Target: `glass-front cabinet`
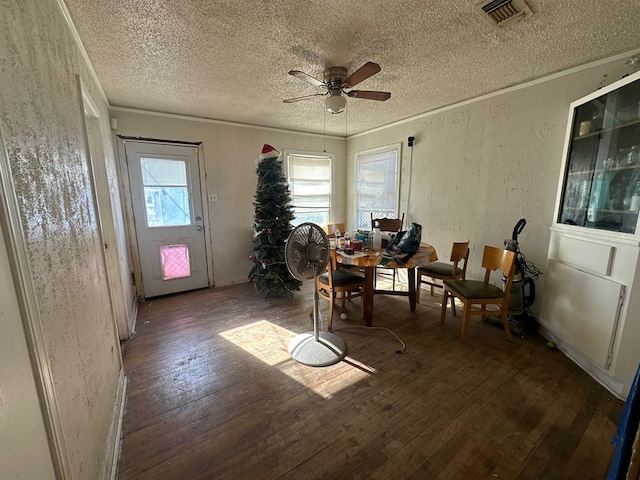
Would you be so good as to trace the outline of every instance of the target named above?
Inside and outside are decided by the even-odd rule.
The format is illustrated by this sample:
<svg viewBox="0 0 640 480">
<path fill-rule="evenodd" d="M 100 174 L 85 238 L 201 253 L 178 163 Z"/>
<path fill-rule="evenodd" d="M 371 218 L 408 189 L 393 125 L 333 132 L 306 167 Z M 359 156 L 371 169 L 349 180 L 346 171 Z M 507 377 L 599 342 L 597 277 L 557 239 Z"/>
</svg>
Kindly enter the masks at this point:
<svg viewBox="0 0 640 480">
<path fill-rule="evenodd" d="M 572 117 L 568 132 L 565 174 L 557 223 L 632 234 L 636 234 L 640 207 L 640 80 L 635 73 L 614 90 L 602 89 L 602 94 L 598 95 L 599 91 L 572 105 Z"/>
<path fill-rule="evenodd" d="M 630 390 L 640 359 L 640 229 L 640 72 L 636 72 L 573 102 L 570 107 L 558 190 L 543 281 L 539 315 L 540 331 L 587 372 L 620 398 L 624 398 Z"/>
</svg>

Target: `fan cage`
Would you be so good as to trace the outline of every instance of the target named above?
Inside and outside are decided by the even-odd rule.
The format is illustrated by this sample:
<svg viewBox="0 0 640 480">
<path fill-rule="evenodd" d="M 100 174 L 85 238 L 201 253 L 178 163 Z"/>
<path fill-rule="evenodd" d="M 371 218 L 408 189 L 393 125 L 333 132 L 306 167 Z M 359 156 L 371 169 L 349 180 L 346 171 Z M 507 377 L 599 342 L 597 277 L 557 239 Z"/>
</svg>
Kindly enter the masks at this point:
<svg viewBox="0 0 640 480">
<path fill-rule="evenodd" d="M 311 279 L 323 272 L 328 264 L 330 247 L 329 240 L 323 229 L 315 223 L 305 222 L 294 228 L 287 239 L 285 251 L 285 258 L 288 269 L 292 276 L 300 280 Z"/>
</svg>

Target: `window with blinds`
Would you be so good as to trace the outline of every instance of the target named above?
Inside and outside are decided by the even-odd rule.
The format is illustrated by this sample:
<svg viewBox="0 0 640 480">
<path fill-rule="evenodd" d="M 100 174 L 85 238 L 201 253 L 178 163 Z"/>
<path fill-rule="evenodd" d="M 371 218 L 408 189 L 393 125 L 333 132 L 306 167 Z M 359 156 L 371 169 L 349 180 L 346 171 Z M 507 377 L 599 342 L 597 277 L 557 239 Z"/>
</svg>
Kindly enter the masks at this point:
<svg viewBox="0 0 640 480">
<path fill-rule="evenodd" d="M 330 215 L 331 185 L 331 156 L 327 155 L 301 154 L 287 154 L 287 178 L 292 198 L 292 202 L 295 218 L 292 223 L 295 226 L 305 222 L 313 222 L 324 228 L 329 223 Z"/>
<path fill-rule="evenodd" d="M 375 218 L 397 218 L 399 193 L 399 170 L 400 144 L 368 151 L 356 153 L 356 218 L 357 228 L 361 230 L 371 230 L 371 214 Z"/>
</svg>

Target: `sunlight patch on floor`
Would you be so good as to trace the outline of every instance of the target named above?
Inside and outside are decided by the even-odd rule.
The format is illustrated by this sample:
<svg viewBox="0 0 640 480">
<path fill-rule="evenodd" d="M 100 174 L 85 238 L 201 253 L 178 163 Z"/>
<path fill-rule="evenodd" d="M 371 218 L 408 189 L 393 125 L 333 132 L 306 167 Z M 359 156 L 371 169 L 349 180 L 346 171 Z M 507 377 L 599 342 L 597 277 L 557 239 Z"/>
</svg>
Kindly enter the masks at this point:
<svg viewBox="0 0 640 480">
<path fill-rule="evenodd" d="M 277 368 L 284 374 L 303 385 L 324 398 L 330 398 L 339 391 L 367 378 L 371 374 L 376 372 L 371 367 L 361 364 L 348 357 L 346 363 L 356 368 L 350 368 L 345 372 L 344 370 L 336 371 L 336 366 L 328 367 L 309 367 L 301 365 L 291 358 L 288 351 L 289 344 L 296 335 L 295 333 L 265 320 L 260 320 L 253 323 L 219 333 L 224 338 L 266 364 Z"/>
<path fill-rule="evenodd" d="M 219 333 L 221 336 L 270 366 L 278 365 L 290 359 L 288 348 L 289 343 L 297 334 L 265 320 L 261 320 L 256 322 Z"/>
</svg>

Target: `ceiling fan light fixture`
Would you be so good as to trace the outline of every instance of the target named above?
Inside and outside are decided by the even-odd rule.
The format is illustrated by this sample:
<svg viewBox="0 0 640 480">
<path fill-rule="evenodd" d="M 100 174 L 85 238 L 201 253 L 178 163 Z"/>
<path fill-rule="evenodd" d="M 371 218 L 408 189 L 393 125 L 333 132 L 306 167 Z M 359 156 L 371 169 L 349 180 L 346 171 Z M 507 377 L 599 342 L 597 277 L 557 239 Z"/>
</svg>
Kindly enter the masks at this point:
<svg viewBox="0 0 640 480">
<path fill-rule="evenodd" d="M 347 69 L 343 67 L 329 67 L 325 69 L 323 82 L 300 70 L 290 70 L 288 74 L 306 82 L 325 89 L 325 93 L 319 93 L 292 98 L 283 100 L 284 103 L 293 103 L 304 100 L 312 99 L 321 96 L 327 96 L 325 100 L 325 106 L 326 110 L 333 114 L 339 114 L 346 110 L 347 97 L 380 101 L 384 101 L 390 99 L 391 93 L 378 91 L 366 90 L 351 90 L 354 86 L 366 80 L 381 71 L 380 67 L 377 63 L 371 62 L 367 62 L 354 72 L 347 76 Z M 501 0 L 504 1 L 518 1 L 516 0 Z"/>
<path fill-rule="evenodd" d="M 345 109 L 347 101 L 346 98 L 339 93 L 334 95 L 333 93 L 325 99 L 325 104 L 326 110 L 333 114 L 337 114 L 342 113 Z"/>
</svg>

